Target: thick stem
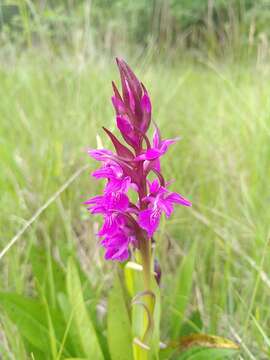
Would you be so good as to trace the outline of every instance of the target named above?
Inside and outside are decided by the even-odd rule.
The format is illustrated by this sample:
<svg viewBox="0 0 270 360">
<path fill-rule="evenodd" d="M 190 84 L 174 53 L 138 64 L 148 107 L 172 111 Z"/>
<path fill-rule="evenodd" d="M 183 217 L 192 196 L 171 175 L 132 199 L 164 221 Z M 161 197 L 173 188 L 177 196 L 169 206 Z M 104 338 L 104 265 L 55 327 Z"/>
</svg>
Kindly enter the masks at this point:
<svg viewBox="0 0 270 360">
<path fill-rule="evenodd" d="M 150 360 L 151 352 L 151 343 L 153 331 L 154 321 L 153 317 L 154 313 L 155 300 L 152 289 L 153 278 L 152 280 L 153 273 L 152 269 L 153 265 L 152 259 L 151 242 L 149 238 L 143 238 L 140 240 L 139 259 L 143 267 L 143 282 L 141 283 L 141 287 L 140 292 L 143 293 L 141 300 L 145 307 L 143 310 L 143 319 L 142 326 L 140 332 L 140 340 L 142 344 L 136 345 L 136 350 L 134 354 L 136 360 Z"/>
<path fill-rule="evenodd" d="M 151 352 L 150 350 L 154 324 L 154 314 L 155 300 L 153 294 L 152 288 L 153 278 L 152 280 L 153 272 L 153 264 L 152 257 L 151 240 L 147 237 L 146 233 L 142 232 L 139 241 L 139 261 L 141 262 L 143 269 L 143 282 L 139 291 L 145 294 L 142 296 L 142 300 L 145 307 L 143 314 L 143 319 L 142 326 L 140 332 L 140 340 L 142 344 L 136 344 L 135 347 L 134 356 L 135 360 L 150 360 Z M 143 167 L 143 163 L 141 163 L 138 169 L 139 176 L 141 180 L 139 187 L 139 204 L 140 210 L 144 210 L 147 206 L 147 204 L 144 200 L 147 194 L 147 188 L 146 179 Z"/>
<path fill-rule="evenodd" d="M 145 291 L 151 290 L 151 273 L 152 273 L 151 269 L 152 265 L 151 252 L 151 241 L 148 239 L 144 239 L 141 241 L 140 248 L 142 262 L 143 270 L 144 285 Z"/>
</svg>

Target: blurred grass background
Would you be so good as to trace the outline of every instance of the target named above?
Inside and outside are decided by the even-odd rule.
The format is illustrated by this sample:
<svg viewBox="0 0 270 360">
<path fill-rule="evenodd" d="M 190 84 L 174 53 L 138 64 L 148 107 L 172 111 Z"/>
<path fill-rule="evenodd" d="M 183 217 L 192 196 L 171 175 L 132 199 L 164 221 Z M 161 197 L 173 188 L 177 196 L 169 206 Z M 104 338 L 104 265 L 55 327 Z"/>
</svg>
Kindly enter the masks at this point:
<svg viewBox="0 0 270 360">
<path fill-rule="evenodd" d="M 109 268 L 114 265 L 104 263 L 101 250 L 96 245 L 94 220 L 88 216 L 81 202 L 101 190 L 96 182 L 89 179 L 88 172 L 97 165 L 88 159 L 85 150 L 89 147 L 95 147 L 97 133 L 106 141 L 100 129 L 102 125 L 113 128 L 114 116 L 110 101 L 111 92 L 110 81 L 118 78 L 114 61 L 115 55 L 124 57 L 147 86 L 154 106 L 154 117 L 165 137 L 181 135 L 183 140 L 172 148 L 163 162 L 166 177 L 176 179 L 172 187 L 193 201 L 192 211 L 178 208 L 170 221 L 163 224 L 157 238 L 159 256 L 163 272 L 163 295 L 168 297 L 166 290 L 173 281 L 177 265 L 194 242 L 199 243 L 191 309 L 199 307 L 206 331 L 229 337 L 242 342 L 242 353 L 238 359 L 268 359 L 270 355 L 270 280 L 269 245 L 270 159 L 269 36 L 270 2 L 266 0 L 215 0 L 152 0 L 44 1 L 2 1 L 0 7 L 0 153 L 1 162 L 0 183 L 1 194 L 0 239 L 1 250 L 7 246 L 12 238 L 41 206 L 81 167 L 89 163 L 89 169 L 81 173 L 45 210 L 0 260 L 0 283 L 3 290 L 33 294 L 31 270 L 29 263 L 31 248 L 37 244 L 43 247 L 48 255 L 54 254 L 64 265 L 68 255 L 76 253 L 94 285 L 99 288 L 103 302 L 110 282 Z M 0 353 L 8 359 L 20 359 L 23 353 L 18 332 L 1 313 Z"/>
</svg>

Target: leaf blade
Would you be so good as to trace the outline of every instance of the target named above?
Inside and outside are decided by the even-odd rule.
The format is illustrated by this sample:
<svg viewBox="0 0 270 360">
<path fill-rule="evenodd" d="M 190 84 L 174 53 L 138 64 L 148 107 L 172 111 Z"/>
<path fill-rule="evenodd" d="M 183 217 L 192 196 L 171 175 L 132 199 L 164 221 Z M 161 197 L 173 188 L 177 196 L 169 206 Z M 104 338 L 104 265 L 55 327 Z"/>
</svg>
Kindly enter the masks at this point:
<svg viewBox="0 0 270 360">
<path fill-rule="evenodd" d="M 195 242 L 189 253 L 185 256 L 180 265 L 178 271 L 177 278 L 177 282 L 173 298 L 172 304 L 177 310 L 177 317 L 174 312 L 171 318 L 171 334 L 173 338 L 178 338 L 180 330 L 184 319 L 184 315 L 187 307 L 189 298 L 191 293 L 192 285 L 192 278 L 194 269 L 196 253 L 197 247 Z"/>
<path fill-rule="evenodd" d="M 22 295 L 14 293 L 8 293 L 0 292 L 0 304 L 12 322 L 16 324 L 21 335 L 29 341 L 29 343 L 41 351 L 47 351 L 50 346 L 49 335 L 46 322 L 45 311 L 44 306 L 39 302 L 33 299 L 27 298 Z"/>
<path fill-rule="evenodd" d="M 194 334 L 182 337 L 178 341 L 174 341 L 170 342 L 166 348 L 160 351 L 160 359 L 166 359 L 170 358 L 170 356 L 178 354 L 177 360 L 220 360 L 227 356 L 231 355 L 235 355 L 239 349 L 239 345 L 232 341 L 228 339 L 221 337 L 212 335 L 202 334 Z"/>
<path fill-rule="evenodd" d="M 109 297 L 108 304 L 108 317 L 107 321 L 108 327 L 108 340 L 110 353 L 112 360 L 133 360 L 132 349 L 132 338 L 131 325 L 129 317 L 124 298 L 123 290 L 119 278 L 116 274 L 114 285 Z"/>
<path fill-rule="evenodd" d="M 74 261 L 70 258 L 68 262 L 67 275 L 67 289 L 68 297 L 71 307 L 73 313 L 74 325 L 76 327 L 80 343 L 87 358 L 92 359 L 100 360 L 104 360 L 103 354 L 99 344 L 96 332 L 93 324 L 90 318 L 85 305 L 81 284 L 79 274 Z"/>
</svg>

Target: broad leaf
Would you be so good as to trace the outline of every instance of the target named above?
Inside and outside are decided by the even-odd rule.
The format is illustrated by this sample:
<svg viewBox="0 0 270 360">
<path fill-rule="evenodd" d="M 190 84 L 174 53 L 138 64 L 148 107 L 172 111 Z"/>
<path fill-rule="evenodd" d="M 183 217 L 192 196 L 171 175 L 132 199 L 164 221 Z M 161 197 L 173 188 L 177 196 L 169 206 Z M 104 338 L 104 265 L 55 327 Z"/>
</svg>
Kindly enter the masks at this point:
<svg viewBox="0 0 270 360">
<path fill-rule="evenodd" d="M 105 358 L 109 358 L 109 353 L 107 341 L 106 337 L 103 333 L 104 325 L 99 321 L 98 321 L 96 308 L 101 295 L 102 287 L 102 282 L 99 283 L 98 289 L 93 287 L 88 277 L 84 272 L 77 261 L 76 263 L 77 270 L 80 278 L 81 284 L 83 291 L 83 295 L 87 302 L 86 307 L 90 317 L 90 319 L 93 325 L 101 347 Z"/>
<path fill-rule="evenodd" d="M 89 316 L 84 300 L 80 279 L 76 266 L 73 260 L 69 259 L 68 265 L 67 276 L 67 289 L 68 297 L 71 308 L 71 312 L 74 320 L 73 325 L 76 329 L 84 354 L 89 359 L 103 360 L 104 359 L 102 351 L 95 330 L 95 328 Z"/>
<path fill-rule="evenodd" d="M 176 277 L 175 290 L 172 299 L 172 305 L 174 310 L 171 319 L 171 334 L 173 338 L 178 338 L 180 331 L 184 318 L 184 316 L 190 296 L 192 287 L 192 279 L 193 275 L 196 252 L 196 242 L 192 248 L 190 252 L 184 257 L 181 263 Z"/>
<path fill-rule="evenodd" d="M 221 360 L 229 359 L 228 356 L 232 356 L 236 354 L 236 350 L 230 349 L 209 349 L 197 348 L 195 349 L 191 349 L 187 351 L 183 354 L 176 358 L 178 359 L 177 360 Z"/>
<path fill-rule="evenodd" d="M 29 298 L 19 294 L 11 293 L 0 293 L 0 305 L 6 313 L 10 319 L 17 327 L 22 337 L 26 339 L 28 343 L 36 349 L 47 354 L 51 350 L 53 355 L 60 344 L 61 339 L 64 333 L 64 326 L 62 317 L 53 309 L 48 307 L 46 303 L 35 299 Z M 65 347 L 62 352 L 66 355 L 70 354 L 69 350 Z"/>
<path fill-rule="evenodd" d="M 219 360 L 224 359 L 228 356 L 236 354 L 239 349 L 238 345 L 232 341 L 221 337 L 203 334 L 192 334 L 194 335 L 185 336 L 179 339 L 179 341 L 171 341 L 165 349 L 160 351 L 160 360 L 163 360 L 172 358 L 179 360 Z"/>
<path fill-rule="evenodd" d="M 21 335 L 27 339 L 33 346 L 46 353 L 50 347 L 49 332 L 48 332 L 46 315 L 44 306 L 39 302 L 33 299 L 27 298 L 21 295 L 12 293 L 6 293 L 0 292 L 0 306 L 6 313 L 9 317 L 16 325 Z"/>
<path fill-rule="evenodd" d="M 157 359 L 162 360 L 166 360 L 171 359 L 173 354 L 175 353 L 175 349 L 171 347 L 168 347 L 164 349 L 161 349 L 159 353 L 159 358 Z"/>
<path fill-rule="evenodd" d="M 132 349 L 132 340 L 131 325 L 129 316 L 126 305 L 122 287 L 117 274 L 116 274 L 113 288 L 110 292 L 108 303 L 108 339 L 110 354 L 112 360 L 133 360 Z"/>
</svg>

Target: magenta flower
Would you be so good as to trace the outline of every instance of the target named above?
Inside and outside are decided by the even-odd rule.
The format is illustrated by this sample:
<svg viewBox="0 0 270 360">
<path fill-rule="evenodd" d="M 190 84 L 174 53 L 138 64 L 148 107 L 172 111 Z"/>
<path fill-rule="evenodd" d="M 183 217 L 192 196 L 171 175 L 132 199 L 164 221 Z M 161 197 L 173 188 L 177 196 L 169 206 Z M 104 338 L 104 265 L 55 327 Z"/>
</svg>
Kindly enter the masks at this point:
<svg viewBox="0 0 270 360">
<path fill-rule="evenodd" d="M 170 145 L 174 144 L 175 142 L 179 140 L 179 138 L 163 140 L 161 140 L 160 133 L 158 129 L 159 128 L 156 128 L 153 137 L 153 144 L 152 148 L 147 149 L 144 153 L 136 157 L 136 160 L 150 160 L 148 161 L 154 160 L 160 157 L 166 153 Z"/>
<path fill-rule="evenodd" d="M 169 192 L 166 187 L 160 186 L 158 180 L 154 180 L 149 186 L 149 195 L 145 199 L 148 203 L 148 208 L 140 212 L 139 217 L 139 224 L 142 228 L 146 230 L 149 236 L 151 238 L 156 230 L 157 230 L 162 212 L 166 214 L 167 218 L 170 217 L 174 209 L 173 206 L 175 204 L 179 204 L 185 206 L 191 206 L 191 203 L 186 199 L 177 193 Z"/>
<path fill-rule="evenodd" d="M 120 165 L 117 164 L 112 161 L 108 161 L 104 163 L 104 164 L 101 168 L 97 170 L 92 173 L 92 176 L 96 178 L 96 179 L 107 178 L 108 180 L 104 190 L 105 193 L 112 192 L 121 192 L 125 193 L 128 191 L 129 187 L 132 187 L 131 180 L 132 179 L 128 176 L 124 176 L 124 174 L 123 170 Z"/>
<path fill-rule="evenodd" d="M 106 249 L 105 254 L 105 259 L 108 260 L 126 261 L 129 257 L 129 246 L 133 244 L 134 246 L 135 244 L 135 238 L 127 229 L 123 228 L 119 228 L 112 236 L 106 235 L 105 236 L 103 240 L 101 241 L 101 245 Z"/>
<path fill-rule="evenodd" d="M 114 147 L 115 152 L 106 149 L 88 150 L 88 154 L 103 165 L 91 174 L 97 179 L 105 179 L 106 183 L 102 195 L 96 196 L 85 202 L 91 214 L 99 214 L 103 216 L 103 223 L 97 235 L 100 239 L 100 243 L 105 249 L 105 260 L 127 261 L 134 248 L 140 248 L 141 241 L 150 241 L 158 227 L 163 212 L 169 218 L 174 210 L 174 205 L 191 206 L 190 202 L 178 193 L 170 192 L 161 172 L 160 159 L 167 151 L 170 146 L 179 139 L 162 140 L 158 129 L 155 124 L 152 146 L 149 140 L 147 132 L 151 123 L 152 106 L 147 90 L 123 60 L 117 59 L 117 63 L 121 77 L 122 95 L 113 82 L 113 93 L 112 101 L 116 114 L 116 123 L 124 141 L 122 142 L 106 128 L 104 128 Z M 146 179 L 151 171 L 158 177 L 151 183 Z M 137 194 L 131 200 L 130 191 Z"/>
</svg>

